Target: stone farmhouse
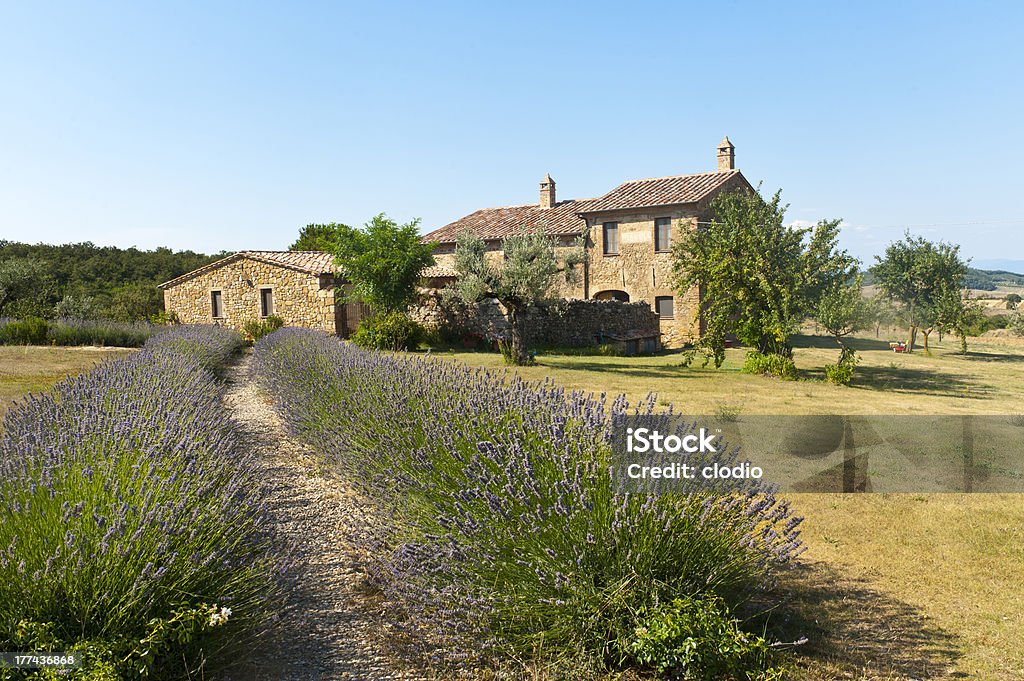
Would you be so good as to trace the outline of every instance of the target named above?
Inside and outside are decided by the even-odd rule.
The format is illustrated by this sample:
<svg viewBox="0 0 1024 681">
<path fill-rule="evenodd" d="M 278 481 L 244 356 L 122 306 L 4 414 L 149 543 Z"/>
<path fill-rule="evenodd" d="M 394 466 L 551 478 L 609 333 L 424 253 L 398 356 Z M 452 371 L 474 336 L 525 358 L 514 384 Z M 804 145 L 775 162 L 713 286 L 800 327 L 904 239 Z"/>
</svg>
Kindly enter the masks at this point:
<svg viewBox="0 0 1024 681">
<path fill-rule="evenodd" d="M 709 217 L 710 201 L 722 191 L 753 188 L 735 166 L 735 148 L 727 137 L 717 146 L 717 170 L 710 172 L 628 181 L 597 199 L 556 200 L 556 182 L 548 175 L 541 181 L 539 203 L 479 210 L 423 236 L 424 240 L 437 242 L 436 265 L 424 271 L 426 289 L 440 289 L 454 278 L 454 253 L 457 234 L 467 229 L 484 239 L 493 258 L 501 259 L 503 239 L 519 231 L 540 229 L 555 239 L 560 248 L 569 248 L 582 236 L 590 256 L 578 285 L 561 287 L 560 294 L 567 299 L 646 302 L 659 318 L 662 346 L 676 348 L 701 334 L 696 315 L 699 291 L 693 290 L 680 297 L 672 287 L 672 242 L 683 229 L 694 229 Z M 246 322 L 277 314 L 288 325 L 311 327 L 348 337 L 369 311 L 362 304 L 336 301 L 336 293 L 347 285 L 336 273 L 331 254 L 320 252 L 241 251 L 162 284 L 166 311 L 175 313 L 183 323 L 220 323 L 240 329 Z"/>
<path fill-rule="evenodd" d="M 438 265 L 448 270 L 453 266 L 456 236 L 466 229 L 483 239 L 496 260 L 501 258 L 503 238 L 520 230 L 543 230 L 563 247 L 570 247 L 583 235 L 590 256 L 579 285 L 561 289 L 564 298 L 646 301 L 659 316 L 664 347 L 678 347 L 701 334 L 696 315 L 699 292 L 693 289 L 680 298 L 672 286 L 672 242 L 682 229 L 693 229 L 710 218 L 710 201 L 721 192 L 739 189 L 755 190 L 735 166 L 735 147 L 726 136 L 717 147 L 717 170 L 710 172 L 628 181 L 597 199 L 556 200 L 556 182 L 548 175 L 541 180 L 539 203 L 482 209 L 425 235 L 424 240 L 439 242 L 435 257 Z"/>
</svg>

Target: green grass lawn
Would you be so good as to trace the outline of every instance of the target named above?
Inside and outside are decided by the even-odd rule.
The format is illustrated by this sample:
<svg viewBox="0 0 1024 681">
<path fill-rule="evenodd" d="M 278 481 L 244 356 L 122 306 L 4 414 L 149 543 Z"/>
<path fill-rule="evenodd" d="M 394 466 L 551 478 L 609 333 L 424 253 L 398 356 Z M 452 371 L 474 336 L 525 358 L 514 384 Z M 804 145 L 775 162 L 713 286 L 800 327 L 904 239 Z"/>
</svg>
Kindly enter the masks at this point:
<svg viewBox="0 0 1024 681">
<path fill-rule="evenodd" d="M 85 371 L 104 359 L 126 355 L 134 351 L 124 349 L 81 347 L 20 346 L 0 346 L 0 429 L 3 416 L 14 400 L 28 393 L 45 391 L 62 378 Z"/>
<path fill-rule="evenodd" d="M 637 357 L 580 356 L 540 354 L 536 366 L 513 369 L 519 375 L 532 379 L 550 378 L 567 387 L 592 392 L 625 393 L 632 402 L 654 391 L 663 405 L 671 403 L 686 414 L 715 415 L 724 410 L 746 414 L 1003 414 L 1024 412 L 1024 342 L 1011 339 L 973 340 L 965 357 L 954 339 L 946 338 L 942 344 L 933 339 L 931 356 L 919 351 L 907 355 L 890 352 L 885 341 L 861 337 L 852 341 L 862 359 L 851 387 L 832 386 L 824 381 L 824 365 L 838 361 L 838 348 L 831 338 L 803 336 L 797 338 L 794 359 L 803 381 L 784 381 L 740 374 L 746 349 L 728 349 L 723 367 L 701 367 L 699 361 L 686 368 L 679 353 Z M 438 357 L 449 357 L 473 365 L 503 368 L 501 356 L 497 353 L 439 352 Z"/>
<path fill-rule="evenodd" d="M 812 638 L 796 657 L 803 679 L 1024 679 L 1024 503 L 1021 495 L 889 494 L 792 494 L 795 509 L 806 517 L 802 533 L 809 549 L 783 586 L 793 594 L 787 631 Z M 838 352 L 832 339 L 805 336 L 796 339 L 795 361 L 803 380 L 790 382 L 739 373 L 745 350 L 729 350 L 722 369 L 681 366 L 679 353 L 639 358 L 541 355 L 536 366 L 510 370 L 530 379 L 550 378 L 567 387 L 593 392 L 626 393 L 632 401 L 652 392 L 685 413 L 715 415 L 725 410 L 745 414 L 1000 414 L 1024 412 L 1024 342 L 998 339 L 972 341 L 968 356 L 962 356 L 954 339 L 933 343 L 932 354 L 894 355 L 884 342 L 868 337 L 854 341 L 863 361 L 851 388 L 825 384 L 823 366 L 836 360 Z M 437 354 L 473 365 L 501 368 L 500 354 L 457 352 Z"/>
</svg>

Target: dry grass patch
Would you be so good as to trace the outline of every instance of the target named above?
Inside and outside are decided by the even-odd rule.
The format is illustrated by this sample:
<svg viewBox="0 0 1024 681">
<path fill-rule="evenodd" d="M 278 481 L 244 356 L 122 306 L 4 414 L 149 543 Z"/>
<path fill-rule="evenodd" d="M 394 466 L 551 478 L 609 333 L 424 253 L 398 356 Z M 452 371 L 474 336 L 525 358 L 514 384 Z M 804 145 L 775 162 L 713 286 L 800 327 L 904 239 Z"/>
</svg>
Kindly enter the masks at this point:
<svg viewBox="0 0 1024 681">
<path fill-rule="evenodd" d="M 125 356 L 135 350 L 92 347 L 8 346 L 0 346 L 0 428 L 3 416 L 14 400 L 31 392 L 46 391 L 62 378 L 88 370 L 97 363 L 106 359 Z"/>
</svg>

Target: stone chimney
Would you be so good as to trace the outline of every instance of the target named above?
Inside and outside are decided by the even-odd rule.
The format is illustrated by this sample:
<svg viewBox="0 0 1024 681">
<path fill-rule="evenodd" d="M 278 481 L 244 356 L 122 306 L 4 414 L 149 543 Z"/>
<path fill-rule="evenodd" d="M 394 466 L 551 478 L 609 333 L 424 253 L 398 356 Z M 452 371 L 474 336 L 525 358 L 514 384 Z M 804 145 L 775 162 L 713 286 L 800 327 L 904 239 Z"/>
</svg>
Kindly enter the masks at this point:
<svg viewBox="0 0 1024 681">
<path fill-rule="evenodd" d="M 720 172 L 726 172 L 735 169 L 735 148 L 727 136 L 718 144 L 717 153 L 717 170 Z"/>
<path fill-rule="evenodd" d="M 552 208 L 556 203 L 556 186 L 555 181 L 547 173 L 540 183 L 540 208 Z"/>
</svg>

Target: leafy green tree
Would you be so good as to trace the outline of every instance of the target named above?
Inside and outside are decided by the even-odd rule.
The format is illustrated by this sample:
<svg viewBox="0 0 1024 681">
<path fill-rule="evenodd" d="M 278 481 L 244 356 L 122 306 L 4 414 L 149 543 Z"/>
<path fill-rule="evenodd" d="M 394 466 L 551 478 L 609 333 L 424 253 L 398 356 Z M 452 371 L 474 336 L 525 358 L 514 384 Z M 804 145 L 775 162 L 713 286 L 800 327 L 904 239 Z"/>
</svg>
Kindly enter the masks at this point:
<svg viewBox="0 0 1024 681">
<path fill-rule="evenodd" d="M 870 300 L 865 298 L 862 293 L 862 280 L 859 276 L 850 282 L 834 281 L 820 296 L 815 313 L 815 318 L 827 332 L 833 336 L 840 348 L 839 366 L 855 361 L 856 354 L 854 349 L 845 344 L 844 338 L 860 330 L 867 328 L 871 321 L 872 306 Z"/>
<path fill-rule="evenodd" d="M 111 319 L 125 322 L 145 320 L 160 313 L 163 309 L 163 295 L 160 289 L 154 286 L 140 283 L 131 283 L 116 289 L 112 294 L 105 315 Z"/>
<path fill-rule="evenodd" d="M 876 339 L 880 337 L 880 329 L 883 325 L 890 328 L 897 324 L 900 319 L 899 311 L 890 299 L 882 293 L 880 293 L 866 300 L 869 306 L 869 313 L 871 321 L 875 328 Z"/>
<path fill-rule="evenodd" d="M 23 317 L 33 316 L 48 317 L 56 297 L 56 286 L 48 263 L 40 259 L 32 257 L 15 257 L 0 261 L 0 316 Z"/>
<path fill-rule="evenodd" d="M 924 338 L 924 350 L 929 353 L 928 340 L 930 332 L 946 318 L 947 322 L 952 299 L 960 297 L 960 291 L 967 269 L 966 263 L 959 257 L 959 246 L 940 242 L 936 244 L 921 237 L 911 236 L 908 231 L 903 240 L 894 242 L 887 247 L 884 257 L 876 256 L 876 263 L 872 270 L 883 292 L 901 307 L 905 321 L 909 327 L 907 349 L 912 352 L 919 330 Z"/>
<path fill-rule="evenodd" d="M 325 224 L 308 224 L 300 230 L 298 239 L 288 247 L 290 251 L 315 251 L 334 252 L 337 248 L 339 237 L 352 229 L 346 225 L 332 222 Z"/>
<path fill-rule="evenodd" d="M 1019 305 L 1022 301 L 1021 295 L 1016 293 L 1009 293 L 1005 298 L 1005 305 L 1006 309 L 1011 310 L 1016 310 Z"/>
<path fill-rule="evenodd" d="M 936 325 L 940 332 L 945 331 L 953 332 L 959 339 L 961 353 L 966 355 L 968 351 L 968 341 L 969 329 L 983 321 L 984 315 L 980 302 L 970 296 L 969 290 L 965 295 L 961 295 L 960 289 L 949 289 L 941 295 L 935 305 L 935 315 Z"/>
<path fill-rule="evenodd" d="M 702 352 L 718 366 L 723 362 L 726 336 L 733 335 L 762 354 L 776 354 L 790 359 L 793 351 L 788 341 L 801 322 L 813 312 L 821 294 L 837 281 L 846 281 L 854 272 L 854 260 L 837 246 L 840 220 L 820 221 L 814 228 L 793 228 L 783 225 L 787 206 L 781 205 L 781 192 L 777 192 L 767 202 L 759 193 L 741 190 L 718 195 L 711 203 L 712 220 L 709 225 L 682 232 L 674 248 L 675 285 L 681 295 L 696 287 L 700 292 L 698 315 L 704 327 L 703 336 L 693 352 Z"/>
<path fill-rule="evenodd" d="M 503 244 L 504 260 L 500 265 L 486 258 L 486 245 L 482 239 L 466 230 L 457 236 L 455 258 L 456 280 L 445 290 L 445 295 L 472 304 L 488 298 L 498 299 L 507 312 L 510 329 L 509 338 L 503 352 L 510 363 L 517 365 L 527 364 L 529 360 L 523 339 L 525 315 L 528 309 L 551 296 L 560 272 L 567 283 L 575 283 L 578 279 L 577 266 L 586 262 L 587 255 L 582 237 L 562 254 L 561 263 L 556 252 L 556 242 L 542 231 L 524 231 L 506 237 Z"/>
<path fill-rule="evenodd" d="M 376 216 L 360 230 L 337 224 L 337 239 L 332 250 L 337 266 L 352 286 L 350 298 L 364 302 L 377 312 L 402 312 L 415 300 L 417 286 L 424 268 L 434 264 L 433 253 L 436 243 L 423 243 L 418 230 L 419 219 L 401 225 L 382 214 Z"/>
</svg>

